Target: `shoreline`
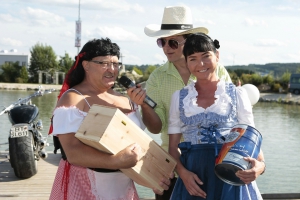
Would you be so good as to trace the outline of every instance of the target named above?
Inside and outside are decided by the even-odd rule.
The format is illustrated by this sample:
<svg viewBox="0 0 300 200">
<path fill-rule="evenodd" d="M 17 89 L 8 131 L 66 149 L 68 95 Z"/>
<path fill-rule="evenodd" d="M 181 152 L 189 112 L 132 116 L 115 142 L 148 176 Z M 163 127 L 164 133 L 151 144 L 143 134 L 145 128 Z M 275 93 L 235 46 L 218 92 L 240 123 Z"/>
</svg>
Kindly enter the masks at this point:
<svg viewBox="0 0 300 200">
<path fill-rule="evenodd" d="M 6 83 L 0 82 L 0 89 L 5 90 L 37 90 L 39 86 L 41 86 L 45 89 L 54 89 L 60 91 L 62 86 L 63 85 L 49 84 L 43 84 L 21 83 Z"/>
<path fill-rule="evenodd" d="M 260 97 L 259 102 L 272 102 L 284 104 L 295 105 L 300 105 L 300 95 L 293 94 L 289 93 L 260 93 Z"/>
<path fill-rule="evenodd" d="M 284 104 L 296 105 L 300 105 L 300 95 L 297 95 L 289 93 L 260 93 L 259 103 L 260 102 L 274 102 Z M 13 83 L 0 83 L 0 90 L 37 90 L 40 85 L 45 89 L 55 89 L 56 91 L 60 91 L 62 86 L 63 85 L 49 84 L 41 84 Z"/>
</svg>

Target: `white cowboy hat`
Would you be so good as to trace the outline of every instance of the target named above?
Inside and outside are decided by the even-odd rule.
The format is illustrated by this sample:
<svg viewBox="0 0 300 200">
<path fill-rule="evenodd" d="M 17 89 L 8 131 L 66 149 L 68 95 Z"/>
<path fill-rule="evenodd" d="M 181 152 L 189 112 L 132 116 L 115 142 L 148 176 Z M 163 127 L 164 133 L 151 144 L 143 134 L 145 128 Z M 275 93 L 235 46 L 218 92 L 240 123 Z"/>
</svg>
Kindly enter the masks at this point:
<svg viewBox="0 0 300 200">
<path fill-rule="evenodd" d="M 147 25 L 144 29 L 145 34 L 150 37 L 166 37 L 174 35 L 182 35 L 192 33 L 196 33 L 200 32 L 203 33 L 208 34 L 208 29 L 204 27 L 201 27 L 193 28 L 192 17 L 191 11 L 189 7 L 185 6 L 169 6 L 164 8 L 164 12 L 163 16 L 162 23 L 161 25 L 153 24 Z"/>
</svg>

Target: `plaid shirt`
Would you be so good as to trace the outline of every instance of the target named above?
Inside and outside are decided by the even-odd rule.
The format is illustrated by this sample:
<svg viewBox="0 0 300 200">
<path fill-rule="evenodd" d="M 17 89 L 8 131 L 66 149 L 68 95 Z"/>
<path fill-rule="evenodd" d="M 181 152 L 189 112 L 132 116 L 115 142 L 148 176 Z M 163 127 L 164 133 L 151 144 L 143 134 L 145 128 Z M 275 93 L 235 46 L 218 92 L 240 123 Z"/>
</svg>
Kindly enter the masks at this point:
<svg viewBox="0 0 300 200">
<path fill-rule="evenodd" d="M 146 87 L 147 95 L 157 103 L 157 106 L 155 107 L 155 111 L 161 119 L 162 123 L 161 137 L 162 143 L 162 147 L 168 152 L 169 141 L 168 132 L 168 125 L 169 113 L 171 98 L 174 92 L 183 88 L 185 85 L 179 73 L 175 67 L 172 63 L 168 61 L 162 66 L 153 71 L 150 75 L 146 83 Z M 216 70 L 216 72 L 219 78 L 224 80 L 228 82 L 232 82 L 231 81 L 230 77 L 224 66 L 219 64 Z M 188 82 L 189 83 L 196 79 L 192 74 Z"/>
</svg>

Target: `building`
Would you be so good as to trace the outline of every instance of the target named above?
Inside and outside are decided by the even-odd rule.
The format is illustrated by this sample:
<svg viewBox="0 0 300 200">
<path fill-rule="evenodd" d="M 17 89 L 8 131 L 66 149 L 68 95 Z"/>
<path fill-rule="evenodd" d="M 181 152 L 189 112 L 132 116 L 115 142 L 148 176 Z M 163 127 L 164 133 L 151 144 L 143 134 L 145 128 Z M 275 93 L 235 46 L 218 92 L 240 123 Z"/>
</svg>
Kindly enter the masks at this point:
<svg viewBox="0 0 300 200">
<path fill-rule="evenodd" d="M 27 69 L 29 65 L 29 54 L 23 54 L 17 53 L 17 50 L 15 49 L 13 49 L 9 51 L 5 50 L 0 50 L 0 66 L 1 66 L 6 63 L 12 63 L 19 62 L 19 65 L 22 66 L 26 66 Z"/>
</svg>

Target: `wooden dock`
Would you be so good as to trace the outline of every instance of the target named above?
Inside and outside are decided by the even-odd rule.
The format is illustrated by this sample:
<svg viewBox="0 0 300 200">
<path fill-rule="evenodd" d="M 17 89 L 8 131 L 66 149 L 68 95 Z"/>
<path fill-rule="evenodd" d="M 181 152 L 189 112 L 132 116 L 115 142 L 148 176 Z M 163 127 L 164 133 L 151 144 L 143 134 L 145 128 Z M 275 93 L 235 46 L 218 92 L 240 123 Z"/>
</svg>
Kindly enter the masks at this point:
<svg viewBox="0 0 300 200">
<path fill-rule="evenodd" d="M 49 197 L 54 179 L 59 161 L 61 156 L 58 154 L 49 153 L 46 160 L 41 159 L 38 163 L 38 173 L 34 176 L 28 179 L 21 180 L 14 175 L 13 167 L 12 169 L 9 162 L 6 157 L 6 153 L 2 152 L 0 155 L 0 199 L 11 199 L 26 200 L 33 199 L 40 200 L 49 199 Z"/>
<path fill-rule="evenodd" d="M 21 180 L 14 175 L 13 167 L 12 169 L 6 156 L 8 152 L 0 152 L 0 199 L 16 200 L 33 200 L 31 199 L 40 200 L 48 200 L 49 198 L 52 186 L 61 156 L 60 154 L 53 154 L 52 152 L 48 152 L 48 158 L 44 160 L 42 158 L 38 163 L 38 173 L 34 176 L 28 179 Z M 146 200 L 145 198 L 140 200 Z"/>
<path fill-rule="evenodd" d="M 48 152 L 48 159 L 38 161 L 38 173 L 34 176 L 28 179 L 21 180 L 16 177 L 12 168 L 6 156 L 8 152 L 0 152 L 0 199 L 14 200 L 33 200 L 31 199 L 40 200 L 48 200 L 60 158 L 60 154 L 53 154 L 52 152 Z M 288 199 L 300 200 L 300 193 L 291 194 L 263 194 L 264 200 L 281 199 L 281 200 Z"/>
</svg>

